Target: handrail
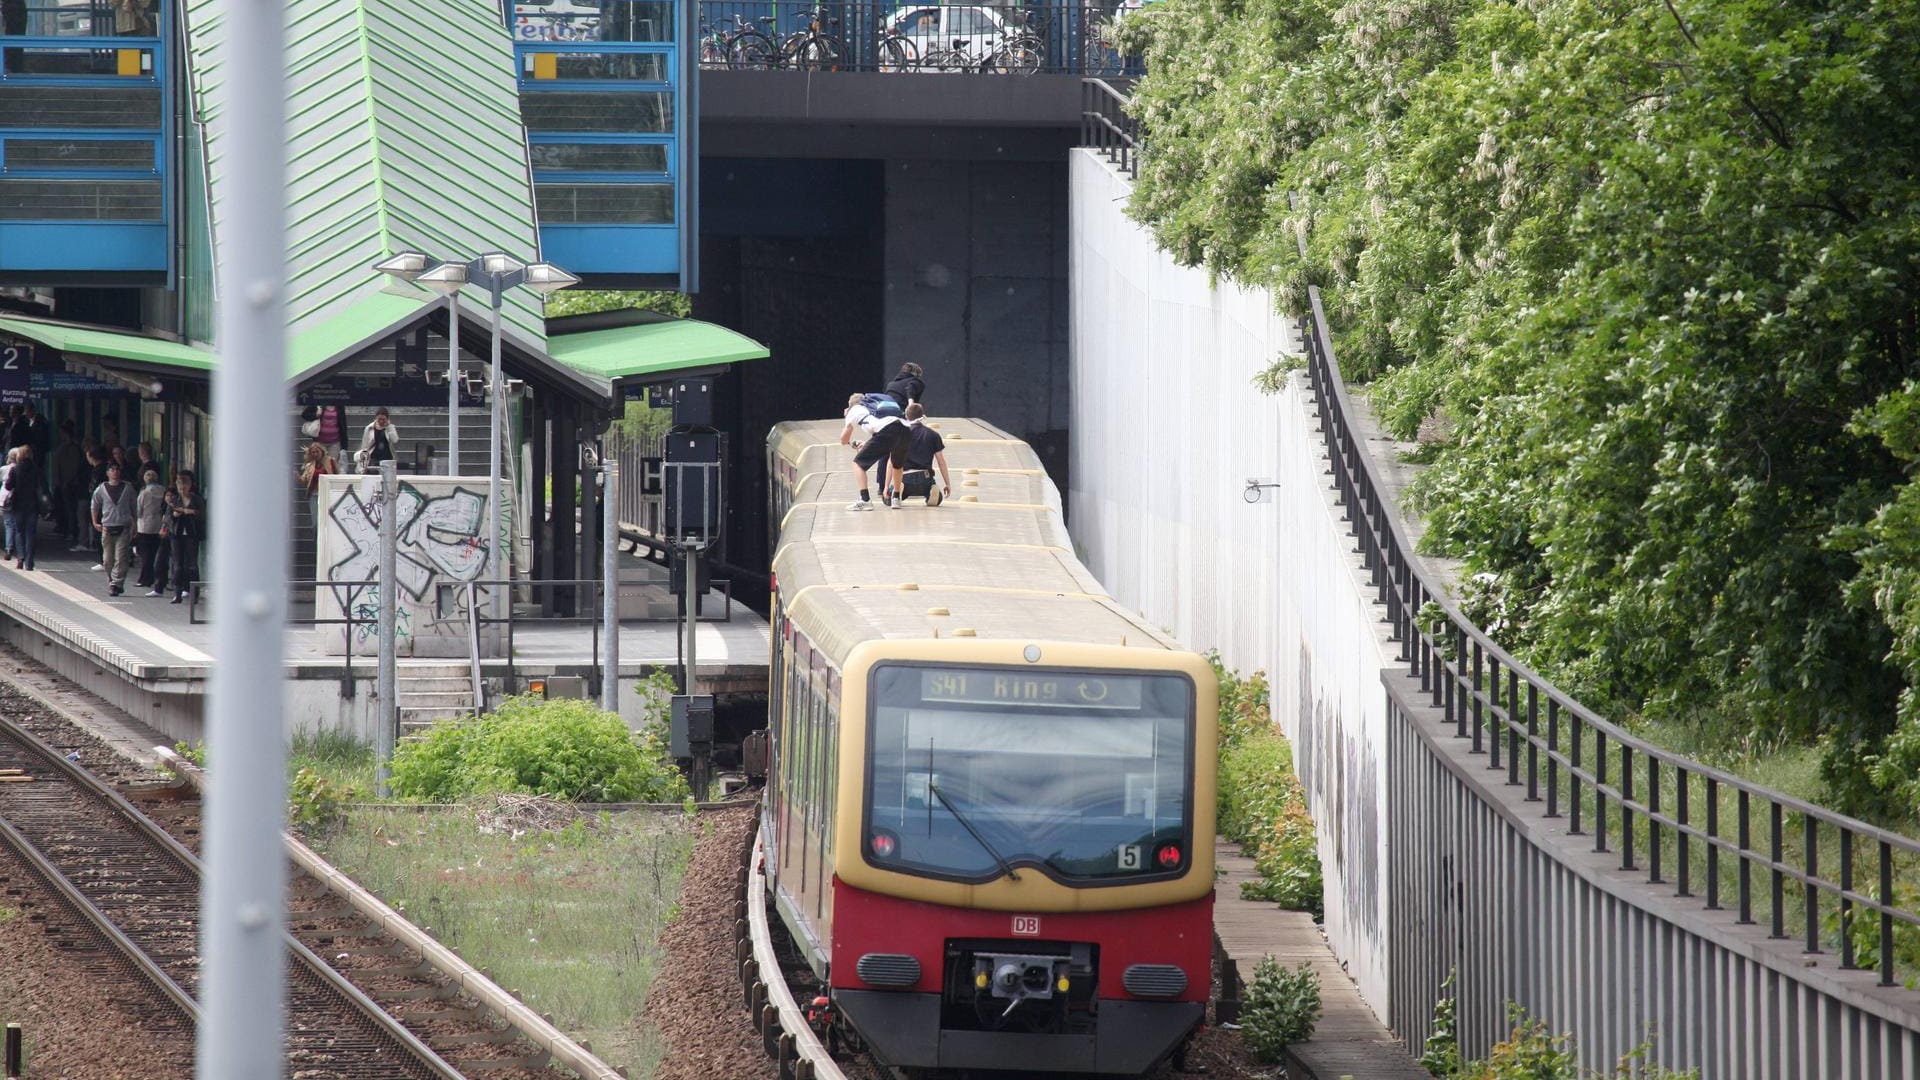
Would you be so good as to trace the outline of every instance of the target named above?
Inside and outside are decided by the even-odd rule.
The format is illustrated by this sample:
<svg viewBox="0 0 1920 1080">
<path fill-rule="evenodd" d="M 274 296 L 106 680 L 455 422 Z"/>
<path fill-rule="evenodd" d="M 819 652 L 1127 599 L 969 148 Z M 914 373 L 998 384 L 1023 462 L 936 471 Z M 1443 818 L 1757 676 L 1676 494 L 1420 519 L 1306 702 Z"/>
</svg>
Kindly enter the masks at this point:
<svg viewBox="0 0 1920 1080">
<path fill-rule="evenodd" d="M 1137 178 L 1139 159 L 1138 123 L 1127 112 L 1131 99 L 1102 78 L 1082 78 L 1081 146 L 1101 151 L 1131 178 Z"/>
</svg>

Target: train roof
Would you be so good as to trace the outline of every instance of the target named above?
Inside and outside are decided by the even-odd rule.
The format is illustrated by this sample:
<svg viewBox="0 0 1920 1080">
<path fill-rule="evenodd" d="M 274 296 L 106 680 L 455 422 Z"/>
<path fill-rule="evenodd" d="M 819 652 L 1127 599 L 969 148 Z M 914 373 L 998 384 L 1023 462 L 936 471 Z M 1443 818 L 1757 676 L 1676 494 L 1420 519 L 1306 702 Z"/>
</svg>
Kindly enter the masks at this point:
<svg viewBox="0 0 1920 1080">
<path fill-rule="evenodd" d="M 1112 600 L 1074 555 L 1057 491 L 1030 446 L 985 421 L 961 418 L 929 418 L 944 439 L 955 492 L 939 509 L 915 502 L 897 511 L 847 512 L 858 490 L 850 465 L 853 452 L 839 444 L 840 420 L 777 424 L 769 435 L 769 465 L 792 493 L 772 564 L 787 613 L 837 666 L 861 642 L 878 639 L 978 638 L 1127 645 L 1162 650 L 1180 647 Z"/>
</svg>

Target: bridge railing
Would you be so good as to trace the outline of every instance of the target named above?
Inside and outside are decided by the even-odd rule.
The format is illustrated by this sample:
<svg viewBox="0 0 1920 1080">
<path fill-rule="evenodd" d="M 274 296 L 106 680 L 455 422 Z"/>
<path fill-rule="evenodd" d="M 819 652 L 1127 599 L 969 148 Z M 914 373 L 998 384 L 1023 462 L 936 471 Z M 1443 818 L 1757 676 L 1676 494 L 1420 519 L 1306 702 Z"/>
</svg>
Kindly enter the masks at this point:
<svg viewBox="0 0 1920 1080">
<path fill-rule="evenodd" d="M 818 71 L 859 71 L 910 74 L 963 73 L 1013 77 L 1037 74 L 1112 75 L 1138 74 L 1139 61 L 1120 52 L 1117 32 L 1129 9 L 1110 0 L 1046 0 L 1022 4 L 874 3 L 869 0 L 829 0 L 818 5 L 787 0 L 700 0 L 700 66 L 710 69 L 755 70 L 790 68 Z"/>
</svg>

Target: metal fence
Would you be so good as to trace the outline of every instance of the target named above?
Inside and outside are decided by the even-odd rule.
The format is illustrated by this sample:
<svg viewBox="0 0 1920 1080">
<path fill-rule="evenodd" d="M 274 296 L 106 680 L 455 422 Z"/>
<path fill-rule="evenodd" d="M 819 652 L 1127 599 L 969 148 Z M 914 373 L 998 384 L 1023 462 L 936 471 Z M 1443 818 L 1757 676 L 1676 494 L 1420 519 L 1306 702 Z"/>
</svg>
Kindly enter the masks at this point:
<svg viewBox="0 0 1920 1080">
<path fill-rule="evenodd" d="M 776 0 L 702 0 L 700 62 L 703 68 L 745 70 L 796 68 L 809 70 L 920 73 L 1138 75 L 1139 59 L 1121 54 L 1118 32 L 1130 9 L 1106 0 L 1054 0 L 1050 3 L 973 5 L 843 2 L 813 5 Z"/>
</svg>

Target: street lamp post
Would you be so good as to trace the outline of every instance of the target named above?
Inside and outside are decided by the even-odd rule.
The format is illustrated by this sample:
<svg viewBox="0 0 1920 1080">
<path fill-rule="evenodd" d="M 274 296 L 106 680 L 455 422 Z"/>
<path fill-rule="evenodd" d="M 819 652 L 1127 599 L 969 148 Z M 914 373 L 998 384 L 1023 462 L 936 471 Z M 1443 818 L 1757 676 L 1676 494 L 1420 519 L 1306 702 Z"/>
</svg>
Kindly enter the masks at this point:
<svg viewBox="0 0 1920 1080">
<path fill-rule="evenodd" d="M 448 382 L 448 476 L 458 476 L 460 472 L 459 413 L 460 397 L 459 390 L 460 322 L 458 294 L 467 281 L 467 266 L 455 263 L 445 263 L 417 251 L 403 251 L 374 264 L 374 269 L 400 280 L 411 282 L 429 289 L 447 300 L 449 325 Z"/>
</svg>

